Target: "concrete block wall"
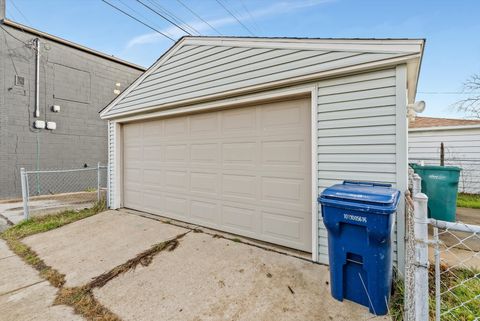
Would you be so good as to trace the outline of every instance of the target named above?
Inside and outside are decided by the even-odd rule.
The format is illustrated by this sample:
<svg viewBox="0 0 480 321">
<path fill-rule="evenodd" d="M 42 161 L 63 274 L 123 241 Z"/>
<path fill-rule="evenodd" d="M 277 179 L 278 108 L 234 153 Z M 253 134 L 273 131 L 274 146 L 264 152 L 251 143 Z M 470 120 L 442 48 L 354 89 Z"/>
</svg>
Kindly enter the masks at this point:
<svg viewBox="0 0 480 321">
<path fill-rule="evenodd" d="M 35 98 L 35 52 L 31 43 L 36 36 L 5 25 L 1 25 L 6 31 L 0 28 L 0 199 L 21 197 L 20 168 L 24 167 L 28 170 L 39 169 L 58 169 L 79 168 L 85 166 L 96 166 L 97 162 L 107 163 L 107 122 L 100 119 L 97 113 L 115 97 L 114 89 L 123 90 L 141 74 L 141 70 L 82 51 L 50 40 L 41 39 L 40 92 L 40 118 L 34 118 Z M 57 122 L 57 129 L 53 131 L 34 129 L 33 124 L 35 119 Z M 25 78 L 25 86 L 14 86 L 15 74 Z M 62 108 L 58 114 L 51 111 L 51 105 L 58 105 Z M 117 88 L 116 83 L 122 84 Z"/>
</svg>

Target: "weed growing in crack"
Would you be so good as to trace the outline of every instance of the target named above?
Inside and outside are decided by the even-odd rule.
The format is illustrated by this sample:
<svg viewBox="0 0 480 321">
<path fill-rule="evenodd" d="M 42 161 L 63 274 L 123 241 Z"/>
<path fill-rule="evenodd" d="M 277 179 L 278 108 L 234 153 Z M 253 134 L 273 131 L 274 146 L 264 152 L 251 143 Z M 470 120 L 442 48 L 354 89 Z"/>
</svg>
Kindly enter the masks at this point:
<svg viewBox="0 0 480 321">
<path fill-rule="evenodd" d="M 75 312 L 83 316 L 88 320 L 115 321 L 122 321 L 119 317 L 100 304 L 94 296 L 91 289 L 87 287 L 76 287 L 72 288 L 61 288 L 58 293 L 54 303 L 56 306 L 61 304 L 73 307 Z"/>
<path fill-rule="evenodd" d="M 124 273 L 131 270 L 134 270 L 139 264 L 143 266 L 147 266 L 153 261 L 153 257 L 160 252 L 165 251 L 172 251 L 177 248 L 180 239 L 184 236 L 190 232 L 179 235 L 174 239 L 159 243 L 154 245 L 149 249 L 139 254 L 135 257 L 120 265 L 107 272 L 100 275 L 93 279 L 87 286 L 88 288 L 92 289 L 96 287 L 98 288 L 102 287 L 106 284 L 111 280 Z"/>
</svg>

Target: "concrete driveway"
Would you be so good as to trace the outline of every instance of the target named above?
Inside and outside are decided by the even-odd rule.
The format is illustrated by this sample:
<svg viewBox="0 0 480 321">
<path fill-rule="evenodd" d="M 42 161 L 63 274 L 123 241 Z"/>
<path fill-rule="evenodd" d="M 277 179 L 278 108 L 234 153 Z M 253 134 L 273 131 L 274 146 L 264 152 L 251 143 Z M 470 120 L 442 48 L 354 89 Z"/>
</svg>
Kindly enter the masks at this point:
<svg viewBox="0 0 480 321">
<path fill-rule="evenodd" d="M 292 256 L 294 252 L 285 254 L 277 252 L 275 248 L 266 249 L 258 245 L 243 244 L 243 239 L 227 235 L 230 239 L 220 236 L 215 232 L 203 228 L 201 232 L 190 226 L 178 226 L 123 211 L 105 212 L 46 233 L 34 235 L 24 240 L 46 263 L 66 275 L 66 286 L 79 286 L 87 283 L 95 277 L 127 261 L 156 243 L 173 239 L 182 234 L 176 249 L 159 252 L 148 266 L 139 265 L 134 269 L 119 275 L 103 286 L 95 289 L 94 294 L 98 301 L 125 321 L 130 320 L 339 320 L 385 320 L 388 318 L 374 318 L 365 307 L 349 302 L 338 302 L 330 297 L 328 267 L 312 263 L 307 260 Z"/>
</svg>

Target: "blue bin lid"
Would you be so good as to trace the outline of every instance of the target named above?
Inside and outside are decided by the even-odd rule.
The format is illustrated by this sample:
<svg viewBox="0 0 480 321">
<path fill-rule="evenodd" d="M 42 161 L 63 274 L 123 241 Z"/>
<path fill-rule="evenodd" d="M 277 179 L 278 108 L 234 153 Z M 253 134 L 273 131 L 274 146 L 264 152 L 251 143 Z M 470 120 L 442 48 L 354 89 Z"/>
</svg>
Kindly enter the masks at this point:
<svg viewBox="0 0 480 321">
<path fill-rule="evenodd" d="M 386 184 L 373 182 L 355 181 L 345 181 L 341 184 L 337 184 L 325 189 L 318 199 L 319 202 L 325 205 L 331 205 L 339 207 L 349 206 L 359 207 L 360 210 L 387 213 L 395 211 L 397 206 L 400 194 L 398 190 L 391 187 L 391 184 Z"/>
</svg>

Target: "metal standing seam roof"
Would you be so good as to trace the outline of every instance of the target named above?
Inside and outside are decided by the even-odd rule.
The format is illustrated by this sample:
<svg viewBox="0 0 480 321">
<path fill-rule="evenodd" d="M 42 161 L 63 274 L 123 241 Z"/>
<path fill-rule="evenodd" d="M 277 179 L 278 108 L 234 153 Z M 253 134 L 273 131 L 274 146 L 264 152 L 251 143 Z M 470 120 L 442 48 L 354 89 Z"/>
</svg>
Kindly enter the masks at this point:
<svg viewBox="0 0 480 321">
<path fill-rule="evenodd" d="M 135 82 L 100 112 L 101 118 L 109 118 L 151 110 L 182 103 L 190 103 L 195 100 L 207 99 L 216 95 L 233 93 L 257 86 L 266 86 L 273 83 L 285 82 L 351 67 L 360 69 L 365 66 L 370 66 L 388 61 L 404 62 L 415 61 L 412 87 L 415 88 L 424 44 L 424 39 L 342 39 L 320 38 L 266 38 L 244 37 L 195 37 L 189 36 L 182 38 L 165 53 Z"/>
</svg>

